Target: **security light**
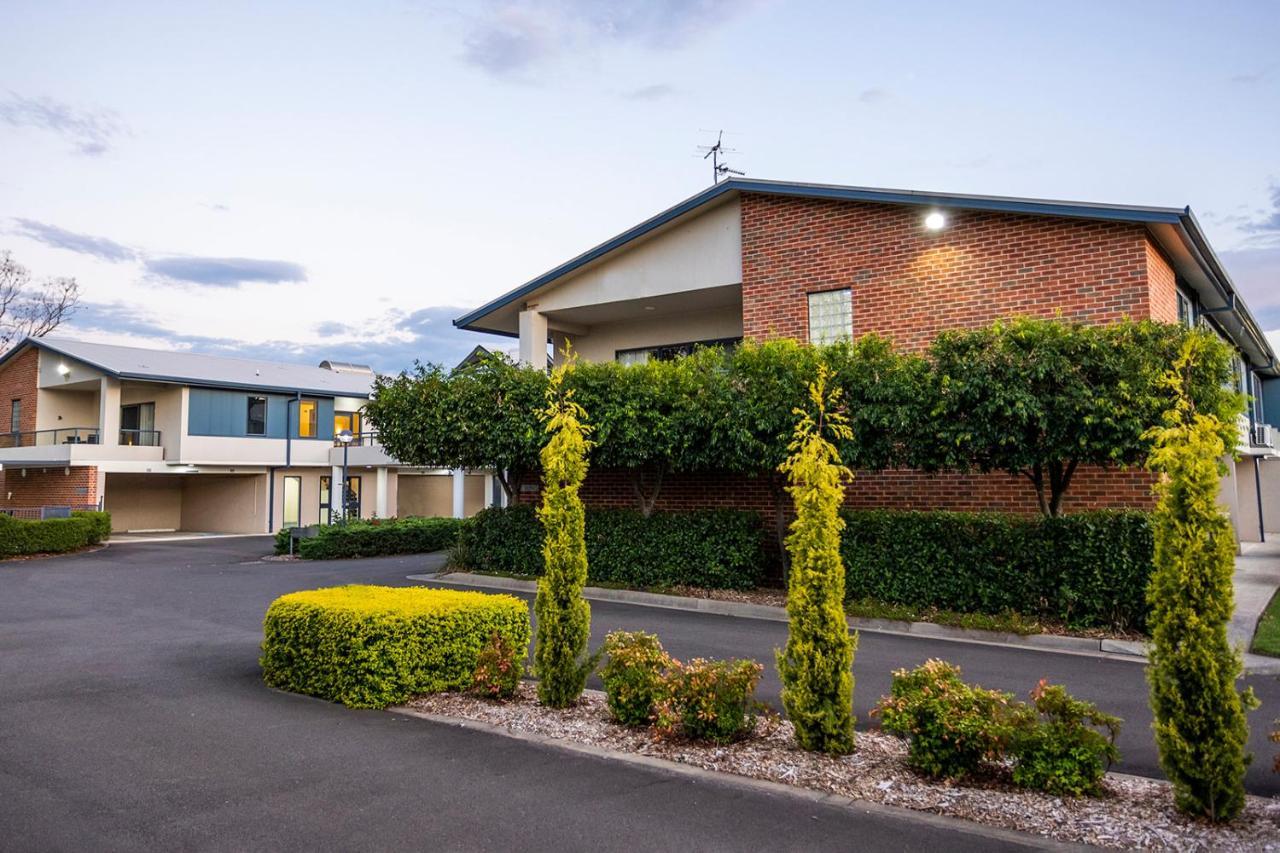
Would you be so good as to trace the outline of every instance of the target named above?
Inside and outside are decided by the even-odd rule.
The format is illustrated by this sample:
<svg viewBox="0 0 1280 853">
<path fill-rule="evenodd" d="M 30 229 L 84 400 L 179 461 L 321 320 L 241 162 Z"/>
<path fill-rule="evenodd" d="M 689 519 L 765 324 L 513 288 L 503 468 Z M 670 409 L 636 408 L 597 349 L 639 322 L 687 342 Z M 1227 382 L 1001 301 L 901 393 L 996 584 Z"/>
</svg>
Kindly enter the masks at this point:
<svg viewBox="0 0 1280 853">
<path fill-rule="evenodd" d="M 61 376 L 67 376 L 72 370 L 64 363 L 59 363 L 56 369 L 57 373 Z"/>
<path fill-rule="evenodd" d="M 945 227 L 946 223 L 946 217 L 941 211 L 932 211 L 925 217 L 924 224 L 927 229 L 936 231 Z"/>
</svg>

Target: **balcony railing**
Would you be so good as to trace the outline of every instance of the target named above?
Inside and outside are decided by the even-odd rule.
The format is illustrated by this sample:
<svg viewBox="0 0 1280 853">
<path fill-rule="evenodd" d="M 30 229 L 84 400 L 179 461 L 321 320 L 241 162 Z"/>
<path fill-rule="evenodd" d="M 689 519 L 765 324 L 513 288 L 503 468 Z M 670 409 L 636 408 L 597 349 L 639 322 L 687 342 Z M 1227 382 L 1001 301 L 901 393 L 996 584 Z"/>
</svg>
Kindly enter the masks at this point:
<svg viewBox="0 0 1280 853">
<path fill-rule="evenodd" d="M 352 440 L 345 445 L 349 447 L 368 446 L 377 446 L 377 431 L 364 431 L 364 432 L 353 434 Z M 339 448 L 344 446 L 343 442 L 335 437 L 334 442 L 334 446 Z"/>
<path fill-rule="evenodd" d="M 72 427 L 65 428 L 20 432 L 0 433 L 0 449 L 64 445 L 101 445 L 100 430 L 96 427 Z M 120 430 L 118 443 L 123 446 L 141 446 L 156 447 L 161 445 L 161 432 L 157 430 Z"/>
<path fill-rule="evenodd" d="M 75 427 L 69 428 L 53 429 L 0 434 L 0 449 L 71 444 L 99 444 L 99 430 L 95 427 Z"/>
<path fill-rule="evenodd" d="M 157 430 L 120 430 L 119 444 L 123 446 L 139 446 L 156 447 L 161 445 L 161 432 Z"/>
</svg>

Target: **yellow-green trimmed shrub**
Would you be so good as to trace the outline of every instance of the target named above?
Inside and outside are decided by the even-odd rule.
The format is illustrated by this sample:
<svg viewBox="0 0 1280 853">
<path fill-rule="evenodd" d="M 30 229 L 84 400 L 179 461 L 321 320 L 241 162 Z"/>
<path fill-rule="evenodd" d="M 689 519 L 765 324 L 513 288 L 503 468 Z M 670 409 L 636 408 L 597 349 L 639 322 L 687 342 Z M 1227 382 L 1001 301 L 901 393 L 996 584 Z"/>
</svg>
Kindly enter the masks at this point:
<svg viewBox="0 0 1280 853">
<path fill-rule="evenodd" d="M 659 733 L 668 736 L 678 735 L 693 740 L 724 744 L 736 741 L 751 733 L 756 720 L 754 692 L 764 668 L 755 660 L 718 660 L 694 659 L 684 663 L 673 661 L 663 680 L 662 693 L 655 707 L 655 727 Z"/>
<path fill-rule="evenodd" d="M 664 676 L 674 662 L 663 648 L 657 636 L 640 631 L 631 632 L 615 631 L 606 636 L 604 647 L 607 658 L 601 673 L 609 709 L 615 721 L 625 726 L 646 726 L 653 720 L 655 707 L 664 695 Z"/>
<path fill-rule="evenodd" d="M 1218 504 L 1224 456 L 1235 448 L 1234 424 L 1195 409 L 1187 390 L 1201 359 L 1213 360 L 1213 348 L 1222 345 L 1205 334 L 1189 336 L 1166 379 L 1173 404 L 1165 416 L 1165 426 L 1150 430 L 1154 445 L 1148 465 L 1164 475 L 1157 487 L 1159 499 L 1154 516 L 1155 566 L 1148 592 L 1152 641 L 1148 671 L 1155 735 L 1162 767 L 1173 786 L 1176 807 L 1188 814 L 1216 822 L 1230 820 L 1242 810 L 1245 800 L 1244 775 L 1249 762 L 1246 711 L 1258 704 L 1250 688 L 1240 693 L 1235 684 L 1243 669 L 1240 653 L 1228 643 L 1227 626 L 1234 608 L 1233 583 L 1235 544 L 1231 523 Z"/>
<path fill-rule="evenodd" d="M 852 475 L 825 434 L 847 441 L 853 437 L 845 415 L 839 410 L 840 390 L 826 388 L 830 373 L 825 364 L 819 364 L 817 378 L 809 387 L 809 409 L 795 409 L 799 416 L 788 458 L 781 466 L 797 514 L 785 543 L 790 556 L 787 604 L 789 628 L 787 647 L 776 655 L 782 686 L 782 701 L 801 749 L 846 755 L 854 750 L 853 686 L 852 667 L 857 638 L 851 637 L 844 609 L 844 567 L 840 547 L 840 533 L 844 526 L 839 511 Z"/>
<path fill-rule="evenodd" d="M 597 661 L 586 654 L 590 630 L 590 607 L 581 593 L 587 578 L 587 560 L 584 533 L 584 511 L 579 491 L 587 472 L 588 432 L 585 410 L 573 400 L 573 392 L 563 385 L 573 365 L 572 353 L 566 350 L 562 364 L 553 371 L 546 394 L 547 407 L 541 412 L 550 438 L 540 453 L 543 470 L 543 493 L 538 515 L 544 529 L 543 554 L 545 569 L 538 582 L 535 604 L 537 623 L 535 664 L 540 702 L 551 707 L 562 708 L 575 703 Z"/>
<path fill-rule="evenodd" d="M 464 689 L 472 684 L 479 656 L 495 632 L 523 658 L 530 632 L 527 603 L 513 596 L 413 587 L 350 585 L 289 593 L 275 600 L 265 613 L 261 663 L 267 685 L 285 690 L 316 696 L 357 708 L 381 708 L 423 693 Z"/>
</svg>

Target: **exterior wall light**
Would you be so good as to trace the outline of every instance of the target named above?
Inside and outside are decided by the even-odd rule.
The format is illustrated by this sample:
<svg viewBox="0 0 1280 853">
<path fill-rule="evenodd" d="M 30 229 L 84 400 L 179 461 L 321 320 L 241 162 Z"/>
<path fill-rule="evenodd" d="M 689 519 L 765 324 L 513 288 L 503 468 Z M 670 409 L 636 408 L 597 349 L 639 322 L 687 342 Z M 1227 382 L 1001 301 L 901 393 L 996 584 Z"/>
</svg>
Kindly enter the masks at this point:
<svg viewBox="0 0 1280 853">
<path fill-rule="evenodd" d="M 57 365 L 56 371 L 59 375 L 65 377 L 70 374 L 71 370 L 65 363 L 61 363 Z"/>
<path fill-rule="evenodd" d="M 947 222 L 945 215 L 939 211 L 932 211 L 925 217 L 924 222 L 925 227 L 929 230 L 935 231 L 940 230 L 946 226 Z"/>
</svg>

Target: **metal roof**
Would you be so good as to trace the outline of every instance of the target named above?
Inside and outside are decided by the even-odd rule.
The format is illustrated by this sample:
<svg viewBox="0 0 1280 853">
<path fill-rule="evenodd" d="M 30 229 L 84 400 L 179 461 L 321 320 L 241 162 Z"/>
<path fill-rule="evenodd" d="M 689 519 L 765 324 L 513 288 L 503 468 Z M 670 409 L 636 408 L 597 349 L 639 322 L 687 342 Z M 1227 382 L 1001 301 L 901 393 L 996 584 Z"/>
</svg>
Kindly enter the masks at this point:
<svg viewBox="0 0 1280 853">
<path fill-rule="evenodd" d="M 1238 328 L 1229 331 L 1251 338 L 1251 349 L 1262 358 L 1264 369 L 1275 370 L 1275 355 L 1257 323 L 1240 298 L 1227 273 L 1209 245 L 1190 208 L 1138 206 L 1000 196 L 962 194 L 736 178 L 731 178 L 704 190 L 454 320 L 455 327 L 511 336 L 509 331 L 487 328 L 478 323 L 488 314 L 510 305 L 559 279 L 704 206 L 742 192 L 782 196 L 889 204 L 925 206 L 1144 224 L 1149 228 L 1175 232 L 1215 291 L 1212 308 L 1220 302 L 1231 311 Z"/>
<path fill-rule="evenodd" d="M 211 387 L 219 387 L 326 396 L 369 397 L 374 377 L 370 374 L 338 372 L 308 365 L 207 355 L 183 351 L 160 350 L 96 343 L 60 338 L 27 338 L 0 358 L 0 365 L 27 345 L 32 345 L 84 363 L 116 378 Z"/>
</svg>

